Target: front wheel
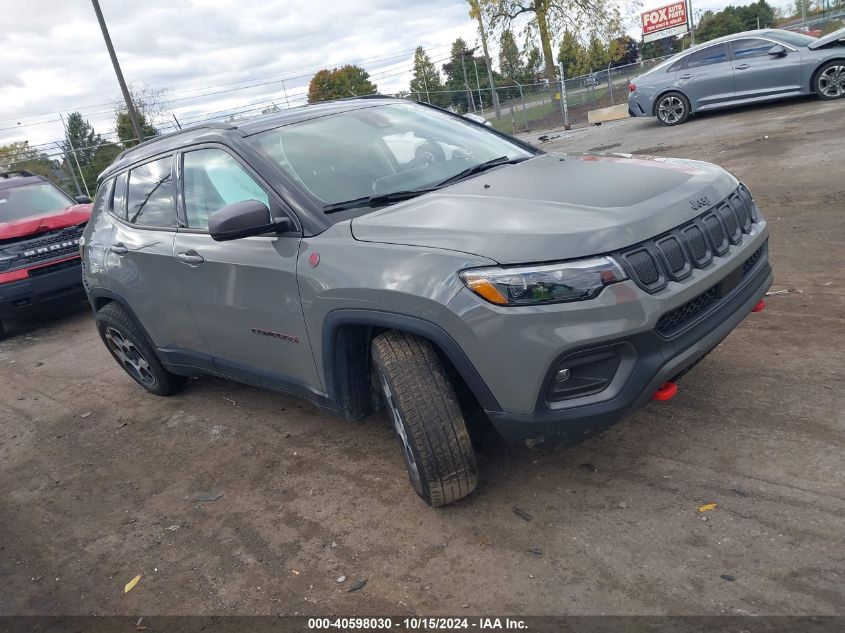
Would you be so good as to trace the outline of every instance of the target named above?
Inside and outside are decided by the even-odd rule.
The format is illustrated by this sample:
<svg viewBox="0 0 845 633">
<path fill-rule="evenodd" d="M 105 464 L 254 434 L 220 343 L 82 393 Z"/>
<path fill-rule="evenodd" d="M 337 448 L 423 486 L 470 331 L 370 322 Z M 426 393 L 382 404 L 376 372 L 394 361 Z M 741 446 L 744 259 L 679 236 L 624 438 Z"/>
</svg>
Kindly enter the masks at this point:
<svg viewBox="0 0 845 633">
<path fill-rule="evenodd" d="M 837 60 L 828 63 L 821 67 L 816 75 L 815 84 L 815 88 L 816 92 L 821 99 L 830 100 L 842 98 L 845 94 L 845 61 Z"/>
<path fill-rule="evenodd" d="M 95 318 L 97 329 L 103 342 L 113 357 L 129 376 L 150 393 L 163 396 L 171 395 L 184 383 L 185 378 L 171 373 L 164 368 L 140 327 L 129 313 L 119 303 L 111 302 L 97 312 Z"/>
<path fill-rule="evenodd" d="M 688 120 L 690 113 L 690 104 L 688 99 L 682 94 L 678 92 L 671 92 L 660 97 L 655 108 L 655 112 L 658 120 L 662 125 L 671 126 L 681 124 Z"/>
<path fill-rule="evenodd" d="M 372 343 L 372 358 L 384 401 L 400 444 L 411 484 L 419 496 L 432 506 L 446 505 L 470 494 L 477 486 L 477 466 L 471 440 L 454 390 L 432 345 L 424 339 L 403 332 L 390 331 L 376 337 Z"/>
</svg>

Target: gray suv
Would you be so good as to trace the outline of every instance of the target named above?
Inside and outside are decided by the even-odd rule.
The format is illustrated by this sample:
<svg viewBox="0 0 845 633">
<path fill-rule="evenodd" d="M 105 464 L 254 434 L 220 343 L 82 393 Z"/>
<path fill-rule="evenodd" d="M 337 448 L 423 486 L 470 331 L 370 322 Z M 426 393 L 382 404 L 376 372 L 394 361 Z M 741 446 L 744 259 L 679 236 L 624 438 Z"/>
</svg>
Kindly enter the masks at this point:
<svg viewBox="0 0 845 633">
<path fill-rule="evenodd" d="M 457 115 L 404 100 L 376 97 L 312 105 L 237 123 L 200 126 L 149 141 L 124 152 L 101 177 L 92 217 L 82 238 L 84 281 L 103 343 L 132 378 L 152 394 L 170 395 L 188 375 L 211 374 L 304 397 L 352 421 L 384 405 L 397 432 L 413 488 L 429 505 L 444 505 L 468 495 L 477 485 L 476 459 L 466 419 L 481 410 L 506 440 L 537 449 L 575 443 L 611 425 L 653 399 L 671 397 L 675 380 L 724 339 L 760 303 L 772 279 L 767 253 L 767 225 L 746 187 L 721 168 L 698 161 L 622 155 L 552 155 Z"/>
</svg>

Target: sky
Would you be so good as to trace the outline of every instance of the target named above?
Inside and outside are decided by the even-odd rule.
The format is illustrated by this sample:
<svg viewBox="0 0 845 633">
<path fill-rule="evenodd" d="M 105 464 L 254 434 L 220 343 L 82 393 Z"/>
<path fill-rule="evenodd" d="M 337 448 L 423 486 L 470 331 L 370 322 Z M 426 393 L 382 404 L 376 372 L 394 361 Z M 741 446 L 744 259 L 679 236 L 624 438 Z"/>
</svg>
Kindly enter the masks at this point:
<svg viewBox="0 0 845 633">
<path fill-rule="evenodd" d="M 309 78 L 318 70 L 355 62 L 365 68 L 382 93 L 391 93 L 408 88 L 415 47 L 422 44 L 439 69 L 449 54 L 450 43 L 460 35 L 473 47 L 478 39 L 477 24 L 469 19 L 466 0 L 364 0 L 279 1 L 261 0 L 99 0 L 125 77 L 129 82 L 165 90 L 166 112 L 177 117 L 183 125 L 240 110 L 242 115 L 255 115 L 272 102 L 280 107 L 304 105 Z M 51 144 L 63 138 L 60 116 L 78 109 L 107 140 L 115 139 L 113 105 L 121 95 L 90 0 L 0 0 L 2 64 L 0 68 L 0 144 L 25 139 L 51 153 Z M 666 4 L 668 0 L 620 0 L 629 13 Z M 694 8 L 719 10 L 728 0 L 694 0 Z M 176 125 L 165 119 L 158 123 L 163 132 Z M 631 35 L 639 37 L 633 18 Z"/>
</svg>

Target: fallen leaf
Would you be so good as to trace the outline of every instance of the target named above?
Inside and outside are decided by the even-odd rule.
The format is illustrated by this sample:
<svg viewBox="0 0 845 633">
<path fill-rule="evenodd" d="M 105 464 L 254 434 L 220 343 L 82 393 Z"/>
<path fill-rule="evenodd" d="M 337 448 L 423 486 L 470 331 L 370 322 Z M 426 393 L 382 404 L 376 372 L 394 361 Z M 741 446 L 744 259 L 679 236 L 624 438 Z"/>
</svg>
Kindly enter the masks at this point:
<svg viewBox="0 0 845 633">
<path fill-rule="evenodd" d="M 719 503 L 709 503 L 704 505 L 703 505 L 698 508 L 698 512 L 701 513 L 707 512 L 712 510 L 718 507 Z"/>
<path fill-rule="evenodd" d="M 222 497 L 222 494 L 215 491 L 201 491 L 196 493 L 193 497 L 193 501 L 204 502 L 213 502 Z"/>
<path fill-rule="evenodd" d="M 362 588 L 366 585 L 368 579 L 365 579 L 354 582 L 347 591 L 348 592 L 353 592 L 358 590 Z"/>
<path fill-rule="evenodd" d="M 294 569 L 291 570 L 294 575 L 300 575 L 300 572 Z"/>
<path fill-rule="evenodd" d="M 124 593 L 127 593 L 133 589 L 137 585 L 141 578 L 141 575 L 137 575 L 125 585 Z"/>
<path fill-rule="evenodd" d="M 532 520 L 532 516 L 526 511 L 518 507 L 514 506 L 512 510 L 515 515 L 528 523 Z"/>
</svg>

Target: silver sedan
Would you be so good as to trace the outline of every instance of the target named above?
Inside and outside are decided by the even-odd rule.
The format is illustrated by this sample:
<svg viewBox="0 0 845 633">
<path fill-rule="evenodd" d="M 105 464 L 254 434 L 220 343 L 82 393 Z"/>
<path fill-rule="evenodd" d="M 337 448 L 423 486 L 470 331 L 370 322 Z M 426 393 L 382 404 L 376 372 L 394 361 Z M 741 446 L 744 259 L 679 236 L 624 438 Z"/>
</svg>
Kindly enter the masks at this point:
<svg viewBox="0 0 845 633">
<path fill-rule="evenodd" d="M 696 112 L 815 93 L 822 99 L 837 99 L 845 96 L 845 28 L 819 39 L 802 34 L 778 29 L 769 29 L 744 32 L 713 40 L 691 48 L 669 59 L 634 80 L 629 87 L 629 115 L 634 116 L 655 116 L 663 125 L 676 125 L 684 122 Z"/>
</svg>

